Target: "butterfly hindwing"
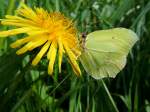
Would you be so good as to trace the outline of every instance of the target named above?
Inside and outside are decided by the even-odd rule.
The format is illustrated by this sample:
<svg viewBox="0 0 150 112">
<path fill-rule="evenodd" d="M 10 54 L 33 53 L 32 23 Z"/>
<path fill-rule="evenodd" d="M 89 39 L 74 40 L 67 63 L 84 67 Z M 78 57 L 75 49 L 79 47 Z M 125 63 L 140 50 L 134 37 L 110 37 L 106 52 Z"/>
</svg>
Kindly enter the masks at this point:
<svg viewBox="0 0 150 112">
<path fill-rule="evenodd" d="M 126 57 L 122 57 L 120 54 L 120 56 L 118 55 L 116 56 L 115 54 L 107 52 L 100 52 L 102 53 L 98 52 L 89 50 L 85 52 L 81 57 L 81 62 L 86 71 L 93 77 L 96 79 L 98 79 L 106 77 L 115 77 L 117 74 L 118 73 L 122 70 L 126 63 Z"/>
</svg>

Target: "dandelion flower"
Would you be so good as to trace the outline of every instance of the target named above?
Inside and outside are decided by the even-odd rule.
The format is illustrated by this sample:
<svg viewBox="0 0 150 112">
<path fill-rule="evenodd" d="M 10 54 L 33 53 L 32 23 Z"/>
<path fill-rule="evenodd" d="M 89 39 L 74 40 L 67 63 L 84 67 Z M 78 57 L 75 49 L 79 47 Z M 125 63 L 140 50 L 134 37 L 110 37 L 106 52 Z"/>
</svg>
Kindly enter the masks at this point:
<svg viewBox="0 0 150 112">
<path fill-rule="evenodd" d="M 57 53 L 58 55 L 59 72 L 61 72 L 61 65 L 63 57 L 63 54 L 67 54 L 70 63 L 74 71 L 77 75 L 80 75 L 81 73 L 80 69 L 78 65 L 77 60 L 78 57 L 81 53 L 78 44 L 77 32 L 73 24 L 73 22 L 60 13 L 59 12 L 55 12 L 49 13 L 43 9 L 41 8 L 34 8 L 34 10 L 33 10 L 24 4 L 22 2 L 21 6 L 16 12 L 17 15 L 11 16 L 13 15 L 7 15 L 6 14 L 5 19 L 0 20 L 2 25 L 7 25 L 14 26 L 17 28 L 5 31 L 0 31 L 0 37 L 5 37 L 13 35 L 22 34 L 22 33 L 27 35 L 26 36 L 16 41 L 10 45 L 12 48 L 16 48 L 21 47 L 16 53 L 19 55 L 24 53 L 28 51 L 32 51 L 34 49 L 38 47 L 41 47 L 41 49 L 32 62 L 32 65 L 36 66 L 44 55 L 47 55 L 47 59 L 49 60 L 48 70 L 48 74 L 52 74 L 53 72 L 53 68 L 56 58 Z"/>
</svg>

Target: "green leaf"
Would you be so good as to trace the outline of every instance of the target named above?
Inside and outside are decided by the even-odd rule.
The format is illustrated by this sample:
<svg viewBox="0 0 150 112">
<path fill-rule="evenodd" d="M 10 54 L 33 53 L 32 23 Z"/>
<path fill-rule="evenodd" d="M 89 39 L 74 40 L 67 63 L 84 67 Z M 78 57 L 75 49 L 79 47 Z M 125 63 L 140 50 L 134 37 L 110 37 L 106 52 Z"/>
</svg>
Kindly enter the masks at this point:
<svg viewBox="0 0 150 112">
<path fill-rule="evenodd" d="M 18 71 L 21 65 L 22 61 L 22 56 L 17 56 L 15 53 L 15 51 L 11 51 L 10 53 L 6 53 L 1 56 L 0 59 L 0 93 L 2 93 L 3 89 L 13 80 L 16 75 L 16 74 Z"/>
</svg>

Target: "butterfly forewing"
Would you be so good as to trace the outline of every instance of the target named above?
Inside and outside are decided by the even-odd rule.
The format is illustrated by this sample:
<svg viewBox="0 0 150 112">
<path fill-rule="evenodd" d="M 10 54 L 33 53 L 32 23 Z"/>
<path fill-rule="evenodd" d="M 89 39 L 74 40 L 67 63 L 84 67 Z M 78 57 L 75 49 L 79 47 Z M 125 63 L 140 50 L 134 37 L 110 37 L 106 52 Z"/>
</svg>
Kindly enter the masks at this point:
<svg viewBox="0 0 150 112">
<path fill-rule="evenodd" d="M 111 51 L 109 52 L 116 50 L 117 53 L 120 53 L 124 55 L 127 55 L 129 51 L 138 39 L 136 34 L 132 31 L 124 28 L 116 28 L 112 29 L 106 30 L 95 31 L 91 33 L 88 35 L 87 36 L 85 46 L 86 48 L 91 49 L 95 48 L 96 49 L 99 51 Z"/>
</svg>

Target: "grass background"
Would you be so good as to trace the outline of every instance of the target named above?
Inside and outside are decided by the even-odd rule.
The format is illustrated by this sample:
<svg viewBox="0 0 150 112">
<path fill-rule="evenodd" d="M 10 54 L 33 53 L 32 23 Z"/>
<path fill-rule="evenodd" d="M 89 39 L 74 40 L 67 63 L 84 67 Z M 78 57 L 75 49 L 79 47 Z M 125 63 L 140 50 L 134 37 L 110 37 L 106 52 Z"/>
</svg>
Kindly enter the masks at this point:
<svg viewBox="0 0 150 112">
<path fill-rule="evenodd" d="M 106 29 L 114 27 L 123 27 L 132 29 L 136 32 L 140 39 L 138 43 L 134 47 L 130 53 L 128 57 L 128 61 L 126 67 L 119 73 L 115 79 L 111 79 L 107 78 L 103 80 L 96 80 L 87 75 L 81 65 L 82 73 L 82 77 L 79 78 L 75 76 L 70 66 L 67 62 L 65 57 L 64 57 L 61 74 L 58 73 L 58 66 L 56 62 L 55 66 L 55 70 L 52 78 L 47 73 L 47 61 L 44 57 L 41 62 L 35 67 L 31 66 L 30 61 L 35 55 L 38 50 L 38 48 L 31 53 L 27 53 L 21 56 L 17 56 L 15 53 L 16 50 L 9 47 L 9 44 L 17 38 L 21 37 L 23 35 L 15 36 L 12 37 L 14 38 L 0 39 L 0 112 L 150 112 L 150 0 L 27 0 L 26 3 L 31 7 L 37 6 L 42 7 L 50 12 L 55 11 L 59 11 L 63 13 L 68 17 L 74 20 L 79 32 L 91 32 L 95 30 Z M 14 14 L 19 4 L 20 0 L 0 0 L 0 18 L 4 18 L 4 14 Z M 10 27 L 5 27 L 0 25 L 0 30 L 12 29 Z"/>
</svg>

